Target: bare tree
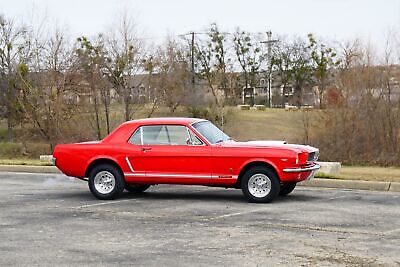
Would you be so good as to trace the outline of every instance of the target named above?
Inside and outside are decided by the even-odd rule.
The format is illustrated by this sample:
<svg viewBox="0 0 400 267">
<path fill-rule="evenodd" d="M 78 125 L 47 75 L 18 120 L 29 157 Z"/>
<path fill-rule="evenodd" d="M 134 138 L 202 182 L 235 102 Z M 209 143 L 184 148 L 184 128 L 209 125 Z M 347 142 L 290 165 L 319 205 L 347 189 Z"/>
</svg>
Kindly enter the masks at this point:
<svg viewBox="0 0 400 267">
<path fill-rule="evenodd" d="M 130 120 L 133 112 L 132 109 L 132 105 L 134 101 L 133 91 L 138 88 L 143 81 L 138 74 L 143 70 L 142 62 L 144 58 L 144 49 L 143 44 L 136 36 L 136 26 L 132 18 L 125 13 L 122 17 L 116 29 L 117 30 L 107 37 L 107 76 L 113 87 L 118 93 L 124 104 L 124 117 L 125 121 Z"/>
<path fill-rule="evenodd" d="M 255 35 L 251 35 L 249 32 L 242 31 L 238 28 L 234 35 L 233 44 L 237 60 L 243 72 L 244 78 L 244 86 L 247 87 L 249 86 L 252 87 L 256 85 L 256 76 L 258 73 L 263 62 L 264 58 L 259 41 L 256 39 Z"/>
<path fill-rule="evenodd" d="M 23 50 L 25 50 L 29 44 L 27 44 L 26 34 L 26 30 L 23 26 L 17 25 L 14 20 L 9 20 L 1 16 L 0 17 L 0 97 L 0 105 L 5 106 L 2 113 L 0 109 L 0 116 L 3 115 L 7 118 L 7 124 L 8 140 L 13 142 L 13 128 L 16 123 L 17 110 L 16 105 L 16 91 L 17 65 L 24 59 L 20 57 L 24 54 Z"/>
<path fill-rule="evenodd" d="M 157 55 L 157 61 L 156 68 L 158 75 L 158 79 L 157 88 L 161 93 L 164 102 L 170 109 L 173 113 L 181 105 L 183 100 L 187 96 L 191 82 L 190 62 L 183 48 L 179 46 L 177 42 L 173 40 L 168 40 L 165 48 L 159 48 Z"/>
<path fill-rule="evenodd" d="M 292 84 L 293 84 L 295 104 L 300 107 L 302 103 L 303 99 L 302 100 L 303 92 L 303 87 L 307 85 L 307 83 L 311 83 L 312 76 L 313 72 L 311 64 L 311 60 L 309 56 L 309 49 L 305 42 L 301 40 L 297 40 L 292 43 L 293 49 L 292 47 L 291 68 Z"/>
<path fill-rule="evenodd" d="M 271 60 L 272 68 L 276 71 L 276 75 L 279 79 L 281 85 L 282 91 L 281 99 L 277 101 L 283 108 L 284 102 L 284 96 L 287 92 L 288 88 L 291 83 L 292 79 L 292 61 L 293 47 L 289 44 L 281 40 L 278 44 L 273 47 Z"/>
<path fill-rule="evenodd" d="M 103 74 L 101 69 L 104 64 L 105 57 L 104 56 L 103 43 L 100 35 L 98 40 L 93 44 L 85 37 L 79 37 L 77 40 L 79 46 L 76 51 L 79 59 L 79 63 L 80 69 L 89 85 L 90 91 L 90 96 L 93 103 L 95 127 L 97 138 L 102 139 L 101 128 L 100 105 L 99 92 L 102 98 L 106 94 L 101 93 L 103 86 Z M 108 122 L 109 120 L 107 117 L 107 127 L 109 132 L 109 126 Z M 107 100 L 103 103 L 107 104 Z M 108 113 L 105 114 L 108 116 Z"/>
<path fill-rule="evenodd" d="M 337 54 L 332 48 L 321 42 L 316 40 L 312 34 L 308 34 L 308 47 L 310 50 L 310 54 L 311 62 L 313 70 L 313 76 L 318 86 L 318 92 L 319 104 L 320 108 L 324 106 L 324 99 L 323 99 L 329 79 L 332 75 L 334 73 L 334 69 L 340 64 L 340 60 L 337 58 Z"/>
<path fill-rule="evenodd" d="M 18 105 L 26 119 L 25 123 L 33 126 L 50 146 L 51 151 L 61 134 L 61 129 L 74 114 L 75 108 L 65 100 L 67 90 L 66 83 L 66 78 L 70 70 L 70 56 L 72 51 L 60 30 L 55 30 L 51 36 L 45 37 L 39 36 L 37 32 L 30 32 L 30 43 L 31 43 L 29 56 L 25 63 L 19 64 L 17 69 L 18 77 L 17 83 L 18 91 L 16 98 Z"/>
<path fill-rule="evenodd" d="M 377 66 L 376 55 L 369 45 L 361 45 L 357 42 L 343 46 L 342 59 L 338 73 L 335 78 L 335 82 L 339 95 L 339 101 L 331 103 L 323 113 L 323 117 L 319 124 L 323 126 L 313 140 L 325 153 L 326 160 L 338 160 L 350 164 L 358 164 L 363 163 L 388 165 L 399 164 L 399 153 L 398 138 L 400 130 L 400 117 L 398 111 L 400 101 L 398 97 L 392 99 L 392 89 L 397 88 L 396 80 L 400 78 L 398 67 L 394 65 L 390 59 L 392 50 L 387 46 L 384 61 Z"/>
<path fill-rule="evenodd" d="M 214 57 L 214 51 L 211 42 L 206 42 L 204 45 L 198 42 L 195 44 L 196 64 L 198 70 L 198 74 L 201 78 L 206 80 L 208 88 L 211 92 L 213 97 L 213 101 L 217 106 L 219 105 L 218 88 L 219 85 L 217 71 L 215 68 Z"/>
</svg>

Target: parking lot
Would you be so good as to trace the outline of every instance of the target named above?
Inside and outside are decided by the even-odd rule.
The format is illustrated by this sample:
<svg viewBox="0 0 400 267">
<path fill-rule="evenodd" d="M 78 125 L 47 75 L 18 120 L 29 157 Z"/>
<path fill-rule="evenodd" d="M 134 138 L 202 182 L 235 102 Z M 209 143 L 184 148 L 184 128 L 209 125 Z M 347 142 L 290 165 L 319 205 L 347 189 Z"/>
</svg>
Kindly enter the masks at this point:
<svg viewBox="0 0 400 267">
<path fill-rule="evenodd" d="M 124 194 L 120 199 L 112 201 L 100 201 L 93 198 L 84 182 L 56 174 L 0 173 L 0 266 L 11 265 L 93 265 L 180 266 L 184 265 L 199 266 L 213 265 L 232 266 L 297 266 L 301 265 L 344 266 L 400 266 L 400 193 L 329 189 L 297 188 L 292 195 L 278 199 L 270 204 L 255 204 L 247 203 L 240 190 L 229 190 L 218 188 L 161 185 L 152 187 L 142 195 Z"/>
</svg>

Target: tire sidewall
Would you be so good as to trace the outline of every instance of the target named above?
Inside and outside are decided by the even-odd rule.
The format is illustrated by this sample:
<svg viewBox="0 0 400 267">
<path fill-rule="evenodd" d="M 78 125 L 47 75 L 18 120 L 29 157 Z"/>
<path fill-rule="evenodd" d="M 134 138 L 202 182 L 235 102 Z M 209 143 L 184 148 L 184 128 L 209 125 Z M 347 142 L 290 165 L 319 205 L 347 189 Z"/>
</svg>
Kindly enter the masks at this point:
<svg viewBox="0 0 400 267">
<path fill-rule="evenodd" d="M 144 184 L 138 185 L 140 184 L 133 184 L 125 183 L 125 190 L 126 190 L 131 193 L 142 193 L 147 190 L 150 186 L 151 185 Z"/>
<path fill-rule="evenodd" d="M 266 203 L 272 201 L 275 197 L 279 195 L 280 189 L 280 183 L 278 178 L 276 174 L 271 170 L 265 167 L 259 166 L 257 166 L 252 168 L 245 172 L 241 181 L 241 185 L 243 193 L 248 199 L 250 202 L 259 203 Z M 254 175 L 260 173 L 266 175 L 270 179 L 271 183 L 271 189 L 269 193 L 264 197 L 256 197 L 252 195 L 249 191 L 248 186 L 248 182 L 250 178 Z"/>
<path fill-rule="evenodd" d="M 96 198 L 104 200 L 108 200 L 117 198 L 123 191 L 124 189 L 124 182 L 123 177 L 120 171 L 115 167 L 111 165 L 107 164 L 102 164 L 97 166 L 96 166 L 92 169 L 90 173 L 88 182 L 89 188 L 91 192 Z M 102 171 L 107 171 L 111 173 L 114 177 L 115 181 L 115 186 L 113 190 L 109 193 L 105 194 L 103 194 L 97 191 L 94 185 L 94 179 L 97 173 L 101 172 Z"/>
<path fill-rule="evenodd" d="M 279 195 L 284 196 L 285 196 L 291 193 L 295 188 L 297 184 L 296 182 L 287 182 L 289 183 L 284 183 L 281 187 L 281 189 Z"/>
</svg>

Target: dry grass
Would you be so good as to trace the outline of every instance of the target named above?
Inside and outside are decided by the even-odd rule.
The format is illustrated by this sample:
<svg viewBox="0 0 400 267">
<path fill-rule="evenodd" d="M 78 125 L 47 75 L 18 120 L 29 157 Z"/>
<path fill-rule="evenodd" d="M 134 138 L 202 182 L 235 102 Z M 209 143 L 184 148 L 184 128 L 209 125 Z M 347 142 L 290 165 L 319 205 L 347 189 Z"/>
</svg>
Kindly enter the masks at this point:
<svg viewBox="0 0 400 267">
<path fill-rule="evenodd" d="M 303 132 L 302 131 L 302 123 L 301 119 L 302 113 L 298 111 L 293 112 L 280 109 L 267 109 L 264 111 L 251 110 L 247 111 L 235 111 L 235 115 L 233 117 L 233 121 L 228 121 L 227 125 L 223 129 L 234 138 L 241 141 L 252 140 L 285 140 L 289 142 L 301 142 Z"/>
</svg>

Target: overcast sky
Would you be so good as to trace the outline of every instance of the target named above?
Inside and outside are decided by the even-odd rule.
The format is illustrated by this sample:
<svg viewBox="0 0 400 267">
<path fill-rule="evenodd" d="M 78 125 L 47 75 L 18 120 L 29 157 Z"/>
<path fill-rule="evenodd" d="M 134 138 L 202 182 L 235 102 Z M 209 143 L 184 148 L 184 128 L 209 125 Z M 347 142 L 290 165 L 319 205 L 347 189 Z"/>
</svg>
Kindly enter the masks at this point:
<svg viewBox="0 0 400 267">
<path fill-rule="evenodd" d="M 196 1 L 188 0 L 122 0 L 118 1 L 104 0 L 0 0 L 0 13 L 10 18 L 18 18 L 29 21 L 33 15 L 45 14 L 52 22 L 67 28 L 72 36 L 84 35 L 93 36 L 105 30 L 116 21 L 125 10 L 133 15 L 140 30 L 147 37 L 153 37 L 164 36 L 168 34 L 179 34 L 191 31 L 201 31 L 211 23 L 216 21 L 223 31 L 233 31 L 238 26 L 243 29 L 253 32 L 265 32 L 270 29 L 274 33 L 282 35 L 296 35 L 305 36 L 309 31 L 322 38 L 341 41 L 357 37 L 373 43 L 378 46 L 383 46 L 383 40 L 388 31 L 400 31 L 400 0 L 274 0 L 200 0 Z"/>
</svg>

